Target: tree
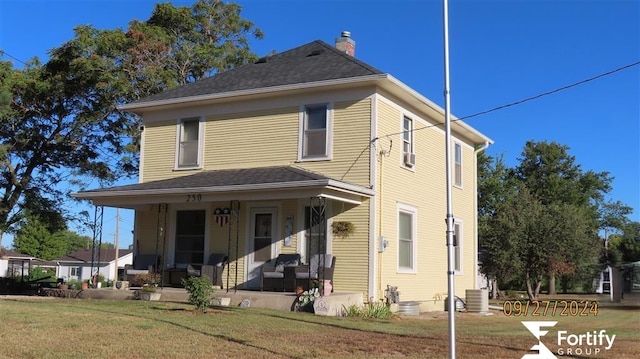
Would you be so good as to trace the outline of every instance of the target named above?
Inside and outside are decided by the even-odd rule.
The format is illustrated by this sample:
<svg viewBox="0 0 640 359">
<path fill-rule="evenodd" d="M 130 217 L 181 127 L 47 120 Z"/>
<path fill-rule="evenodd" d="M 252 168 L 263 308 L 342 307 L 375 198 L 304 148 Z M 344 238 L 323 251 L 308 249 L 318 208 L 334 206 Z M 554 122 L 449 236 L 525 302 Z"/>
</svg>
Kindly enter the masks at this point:
<svg viewBox="0 0 640 359">
<path fill-rule="evenodd" d="M 489 238 L 496 238 L 492 220 L 503 203 L 516 194 L 516 185 L 510 174 L 510 170 L 504 162 L 503 156 L 492 157 L 480 152 L 478 156 L 478 215 L 480 262 L 483 273 L 493 282 L 492 289 L 492 297 L 495 298 L 500 295 L 499 290 L 499 284 L 508 282 L 518 276 L 517 271 L 505 270 L 510 267 L 510 258 L 507 251 L 498 251 L 493 249 Z M 502 245 L 509 245 L 507 242 Z"/>
<path fill-rule="evenodd" d="M 568 154 L 569 147 L 553 142 L 543 142 L 528 141 L 519 159 L 520 163 L 514 170 L 515 178 L 524 184 L 529 191 L 544 205 L 555 203 L 568 204 L 582 208 L 585 218 L 591 222 L 589 225 L 595 234 L 598 228 L 597 222 L 599 215 L 598 208 L 604 198 L 604 194 L 610 191 L 612 179 L 607 172 L 582 171 L 581 166 L 576 163 L 575 157 Z M 566 272 L 567 268 L 562 265 L 566 259 L 559 253 L 550 261 L 548 270 L 549 280 L 549 294 L 556 294 L 555 275 L 563 275 L 572 274 L 574 271 Z M 582 253 L 597 253 L 584 247 L 593 245 L 591 236 L 580 239 L 574 246 L 575 250 Z M 584 262 L 596 262 L 595 258 L 588 256 L 580 260 Z M 565 239 L 555 237 L 560 241 Z"/>
<path fill-rule="evenodd" d="M 44 204 L 43 212 L 63 213 L 63 201 L 71 190 L 66 184 L 82 189 L 88 178 L 98 179 L 102 185 L 122 176 L 136 174 L 139 131 L 139 118 L 116 111 L 116 106 L 158 93 L 167 89 L 200 79 L 217 71 L 222 71 L 258 58 L 249 49 L 247 35 L 262 39 L 262 32 L 251 23 L 240 16 L 241 6 L 216 0 L 199 0 L 191 7 L 178 7 L 165 3 L 157 5 L 147 22 L 131 21 L 128 30 L 99 30 L 87 25 L 75 28 L 75 38 L 50 52 L 50 60 L 43 65 L 38 59 L 31 60 L 24 69 L 14 69 L 10 62 L 0 62 L 0 238 L 23 218 L 27 209 L 34 213 Z"/>
<path fill-rule="evenodd" d="M 610 190 L 611 179 L 607 173 L 584 172 L 575 162 L 575 158 L 567 153 L 568 147 L 553 143 L 528 141 L 525 146 L 517 166 L 513 168 L 506 167 L 501 158 L 479 158 L 478 178 L 479 208 L 479 241 L 485 253 L 482 259 L 482 271 L 489 276 L 504 281 L 519 279 L 526 283 L 528 293 L 531 300 L 538 297 L 543 274 L 550 277 L 550 293 L 555 293 L 555 275 L 562 275 L 564 280 L 572 276 L 587 276 L 594 270 L 601 245 L 597 238 L 599 207 L 603 201 L 604 193 Z"/>
<path fill-rule="evenodd" d="M 28 216 L 21 223 L 20 227 L 16 232 L 13 244 L 15 250 L 21 253 L 47 260 L 55 259 L 67 254 L 67 246 L 61 237 L 52 235 L 45 224 L 37 216 Z"/>
<path fill-rule="evenodd" d="M 609 249 L 612 251 L 617 251 L 621 262 L 633 262 L 640 261 L 640 222 L 636 222 L 630 221 L 623 226 L 623 233 L 621 234 L 611 236 Z"/>
</svg>

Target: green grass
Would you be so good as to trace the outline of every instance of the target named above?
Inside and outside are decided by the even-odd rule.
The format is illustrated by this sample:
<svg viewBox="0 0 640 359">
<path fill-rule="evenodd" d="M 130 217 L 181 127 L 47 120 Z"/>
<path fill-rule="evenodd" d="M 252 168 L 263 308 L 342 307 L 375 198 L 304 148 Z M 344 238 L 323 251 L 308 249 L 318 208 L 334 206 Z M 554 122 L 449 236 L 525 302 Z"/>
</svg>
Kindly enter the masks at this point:
<svg viewBox="0 0 640 359">
<path fill-rule="evenodd" d="M 446 313 L 428 313 L 416 318 L 405 317 L 383 320 L 325 317 L 305 313 L 231 307 L 211 309 L 205 314 L 193 311 L 193 306 L 185 303 L 83 300 L 48 298 L 0 299 L 0 343 L 0 358 L 306 358 L 369 358 L 392 357 L 415 358 L 442 358 L 448 355 L 448 322 Z M 521 358 L 535 342 L 535 338 L 521 325 L 520 320 L 558 320 L 557 328 L 574 332 L 602 329 L 617 335 L 612 351 L 602 354 L 597 358 L 635 358 L 640 350 L 640 311 L 634 308 L 602 308 L 597 316 L 530 318 L 506 317 L 500 312 L 487 316 L 462 313 L 456 314 L 457 353 L 459 358 Z"/>
</svg>

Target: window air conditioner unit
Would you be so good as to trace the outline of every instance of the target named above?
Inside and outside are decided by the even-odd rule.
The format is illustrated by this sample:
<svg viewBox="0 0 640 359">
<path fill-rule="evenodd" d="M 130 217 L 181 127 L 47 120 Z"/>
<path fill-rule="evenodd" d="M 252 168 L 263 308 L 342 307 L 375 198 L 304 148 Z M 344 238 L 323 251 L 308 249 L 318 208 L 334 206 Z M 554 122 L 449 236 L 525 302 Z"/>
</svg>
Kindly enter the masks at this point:
<svg viewBox="0 0 640 359">
<path fill-rule="evenodd" d="M 413 153 L 404 153 L 404 164 L 408 167 L 413 167 L 415 164 L 415 154 Z"/>
</svg>

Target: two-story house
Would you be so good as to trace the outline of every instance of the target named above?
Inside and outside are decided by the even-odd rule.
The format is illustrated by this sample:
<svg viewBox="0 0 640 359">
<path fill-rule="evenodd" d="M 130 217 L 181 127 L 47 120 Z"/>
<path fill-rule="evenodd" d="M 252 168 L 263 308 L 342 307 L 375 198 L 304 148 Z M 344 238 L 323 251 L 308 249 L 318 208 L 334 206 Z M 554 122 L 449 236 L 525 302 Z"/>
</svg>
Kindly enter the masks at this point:
<svg viewBox="0 0 640 359">
<path fill-rule="evenodd" d="M 345 31 L 333 47 L 322 41 L 316 41 L 126 105 L 119 109 L 140 115 L 144 123 L 138 184 L 78 192 L 77 197 L 90 199 L 97 205 L 135 209 L 135 253 L 158 253 L 165 268 L 179 268 L 206 261 L 210 253 L 225 253 L 230 257 L 222 280 L 227 288 L 259 289 L 260 266 L 281 253 L 300 253 L 306 262 L 313 253 L 329 253 L 337 257 L 333 283 L 334 291 L 361 292 L 365 298 L 382 298 L 387 285 L 397 286 L 403 300 L 421 301 L 422 310 L 443 310 L 447 288 L 445 152 L 444 110 L 394 77 L 354 58 L 355 43 Z M 477 247 L 476 154 L 493 141 L 460 120 L 452 122 L 453 208 L 456 236 L 455 259 L 457 295 L 476 287 Z M 350 223 L 354 231 L 345 237 L 332 231 L 332 223 Z"/>
</svg>

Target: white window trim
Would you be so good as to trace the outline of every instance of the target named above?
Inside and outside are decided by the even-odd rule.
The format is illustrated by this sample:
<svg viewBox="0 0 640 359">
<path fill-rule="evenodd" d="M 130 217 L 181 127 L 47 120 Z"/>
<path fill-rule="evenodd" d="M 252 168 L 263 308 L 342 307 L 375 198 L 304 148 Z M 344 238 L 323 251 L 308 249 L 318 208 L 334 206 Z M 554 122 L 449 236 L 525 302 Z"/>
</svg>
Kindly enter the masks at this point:
<svg viewBox="0 0 640 359">
<path fill-rule="evenodd" d="M 457 141 L 454 141 L 453 146 L 453 186 L 457 187 L 458 188 L 463 188 L 463 184 L 464 170 L 463 149 L 462 144 Z M 457 146 L 460 150 L 460 182 L 458 185 L 456 182 L 456 158 L 455 154 L 456 148 Z"/>
<path fill-rule="evenodd" d="M 400 163 L 402 168 L 412 171 L 415 171 L 416 163 L 412 166 L 406 166 L 404 159 L 405 154 L 404 147 L 404 133 L 405 131 L 404 126 L 404 122 L 405 118 L 411 120 L 411 127 L 409 136 L 410 138 L 410 153 L 416 155 L 415 131 L 416 121 L 413 116 L 402 112 L 400 123 L 400 131 L 402 135 L 401 139 Z"/>
<path fill-rule="evenodd" d="M 397 273 L 413 274 L 417 274 L 417 233 L 418 213 L 418 209 L 415 207 L 407 204 L 401 203 L 397 203 L 396 220 L 396 237 L 397 241 L 396 260 Z M 399 227 L 400 225 L 399 220 L 399 216 L 400 212 L 406 213 L 412 215 L 412 260 L 413 268 L 399 267 L 400 248 L 399 241 L 400 243 L 399 232 L 400 232 Z"/>
<path fill-rule="evenodd" d="M 301 105 L 299 109 L 299 125 L 298 148 L 297 162 L 301 162 L 324 161 L 332 159 L 333 125 L 333 113 L 334 111 L 332 103 L 318 103 L 316 104 L 309 104 Z M 326 106 L 326 156 L 303 157 L 304 145 L 304 139 L 305 129 L 304 131 L 306 107 Z"/>
<path fill-rule="evenodd" d="M 454 258 L 455 256 L 455 251 L 459 252 L 459 269 L 454 269 L 454 275 L 463 275 L 464 261 L 464 253 L 463 249 L 464 239 L 464 230 L 463 221 L 459 218 L 454 218 L 454 236 L 455 234 L 455 228 L 458 227 L 459 229 L 459 236 L 457 236 L 457 246 L 454 246 Z M 455 261 L 454 264 L 455 267 Z"/>
<path fill-rule="evenodd" d="M 195 116 L 193 117 L 187 117 L 177 120 L 176 127 L 175 159 L 174 168 L 175 171 L 191 170 L 196 169 L 202 169 L 204 166 L 203 161 L 205 126 L 202 116 Z M 198 152 L 197 165 L 193 166 L 179 166 L 180 150 L 181 135 L 182 123 L 186 120 L 194 120 L 197 118 L 199 122 L 198 135 Z"/>
</svg>

